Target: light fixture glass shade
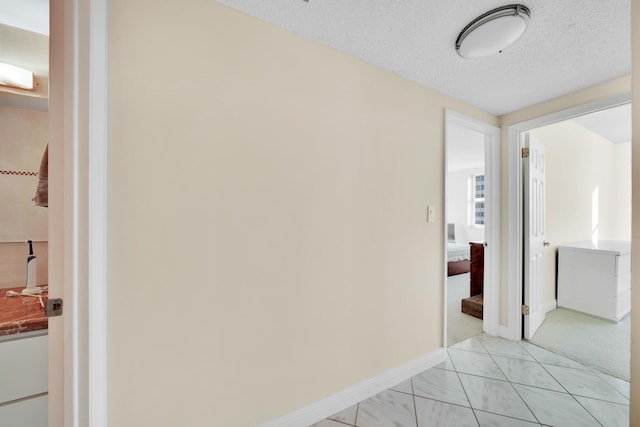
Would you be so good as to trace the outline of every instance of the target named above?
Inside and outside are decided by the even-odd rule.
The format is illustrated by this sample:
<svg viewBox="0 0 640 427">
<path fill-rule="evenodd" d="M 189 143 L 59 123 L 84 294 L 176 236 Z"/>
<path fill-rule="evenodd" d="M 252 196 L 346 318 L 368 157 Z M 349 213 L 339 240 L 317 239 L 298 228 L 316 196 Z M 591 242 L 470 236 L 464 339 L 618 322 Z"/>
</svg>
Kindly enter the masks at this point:
<svg viewBox="0 0 640 427">
<path fill-rule="evenodd" d="M 23 68 L 9 64 L 4 63 L 0 63 L 0 85 L 13 87 L 21 89 L 34 90 L 34 76 L 33 72 Z"/>
<path fill-rule="evenodd" d="M 500 52 L 520 38 L 525 31 L 530 19 L 530 11 L 523 5 L 511 5 L 492 10 L 477 18 L 464 28 L 456 41 L 456 50 L 460 56 L 467 58 L 478 58 L 490 56 Z"/>
</svg>

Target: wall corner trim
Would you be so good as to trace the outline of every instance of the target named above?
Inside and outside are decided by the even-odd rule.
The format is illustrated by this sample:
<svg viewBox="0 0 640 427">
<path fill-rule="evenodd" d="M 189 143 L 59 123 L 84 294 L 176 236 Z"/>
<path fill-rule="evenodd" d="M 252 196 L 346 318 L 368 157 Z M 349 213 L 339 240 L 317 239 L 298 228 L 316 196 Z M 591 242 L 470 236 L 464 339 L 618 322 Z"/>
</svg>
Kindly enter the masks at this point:
<svg viewBox="0 0 640 427">
<path fill-rule="evenodd" d="M 320 421 L 355 404 L 387 389 L 443 362 L 446 357 L 446 350 L 442 347 L 434 351 L 361 382 L 330 396 L 278 418 L 261 424 L 257 427 L 298 427 L 302 425 L 311 425 Z"/>
</svg>

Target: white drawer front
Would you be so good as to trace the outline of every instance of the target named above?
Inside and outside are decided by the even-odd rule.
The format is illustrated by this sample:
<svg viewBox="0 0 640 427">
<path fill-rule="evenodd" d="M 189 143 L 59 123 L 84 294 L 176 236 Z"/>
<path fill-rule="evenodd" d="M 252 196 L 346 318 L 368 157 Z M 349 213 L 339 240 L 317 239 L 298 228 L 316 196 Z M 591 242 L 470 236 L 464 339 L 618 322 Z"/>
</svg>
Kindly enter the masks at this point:
<svg viewBox="0 0 640 427">
<path fill-rule="evenodd" d="M 620 276 L 631 272 L 631 261 L 630 254 L 628 253 L 616 257 L 617 259 L 617 275 Z"/>
<path fill-rule="evenodd" d="M 631 308 L 631 291 L 630 289 L 624 292 L 623 292 L 618 295 L 616 303 L 617 307 L 616 314 L 616 318 L 620 319 L 630 312 Z"/>
<path fill-rule="evenodd" d="M 18 339 L 12 341 L 0 342 L 0 403 L 11 401 L 46 392 L 48 391 L 48 335 Z"/>
<path fill-rule="evenodd" d="M 617 289 L 616 295 L 626 291 L 630 289 L 631 285 L 631 273 L 629 272 L 623 275 L 619 275 L 616 279 Z"/>
<path fill-rule="evenodd" d="M 36 398 L 21 401 L 0 407 L 0 425 L 14 427 L 47 427 L 48 423 L 48 396 L 44 395 Z"/>
</svg>

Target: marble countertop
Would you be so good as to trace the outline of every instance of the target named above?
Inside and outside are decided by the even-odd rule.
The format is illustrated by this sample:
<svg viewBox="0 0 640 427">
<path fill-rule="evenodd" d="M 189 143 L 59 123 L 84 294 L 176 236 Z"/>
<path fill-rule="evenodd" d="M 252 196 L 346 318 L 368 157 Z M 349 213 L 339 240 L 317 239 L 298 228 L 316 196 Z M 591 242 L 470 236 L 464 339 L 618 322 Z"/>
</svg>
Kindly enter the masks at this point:
<svg viewBox="0 0 640 427">
<path fill-rule="evenodd" d="M 20 293 L 25 287 L 16 287 L 14 288 L 6 288 L 0 289 L 0 336 L 10 335 L 33 331 L 48 329 L 48 318 L 45 317 L 44 310 L 40 303 L 40 298 L 29 296 L 16 296 L 6 297 L 7 291 L 11 290 Z M 47 290 L 42 293 L 43 304 L 48 298 Z"/>
</svg>

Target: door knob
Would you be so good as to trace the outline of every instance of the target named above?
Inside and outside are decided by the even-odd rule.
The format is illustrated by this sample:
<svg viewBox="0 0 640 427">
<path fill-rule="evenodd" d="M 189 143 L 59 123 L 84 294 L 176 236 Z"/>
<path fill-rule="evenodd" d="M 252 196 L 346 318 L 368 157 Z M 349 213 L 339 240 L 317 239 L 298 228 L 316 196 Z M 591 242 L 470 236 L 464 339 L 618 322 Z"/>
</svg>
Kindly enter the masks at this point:
<svg viewBox="0 0 640 427">
<path fill-rule="evenodd" d="M 544 240 L 543 245 L 546 247 L 550 246 L 550 242 L 546 241 L 545 242 Z"/>
</svg>

